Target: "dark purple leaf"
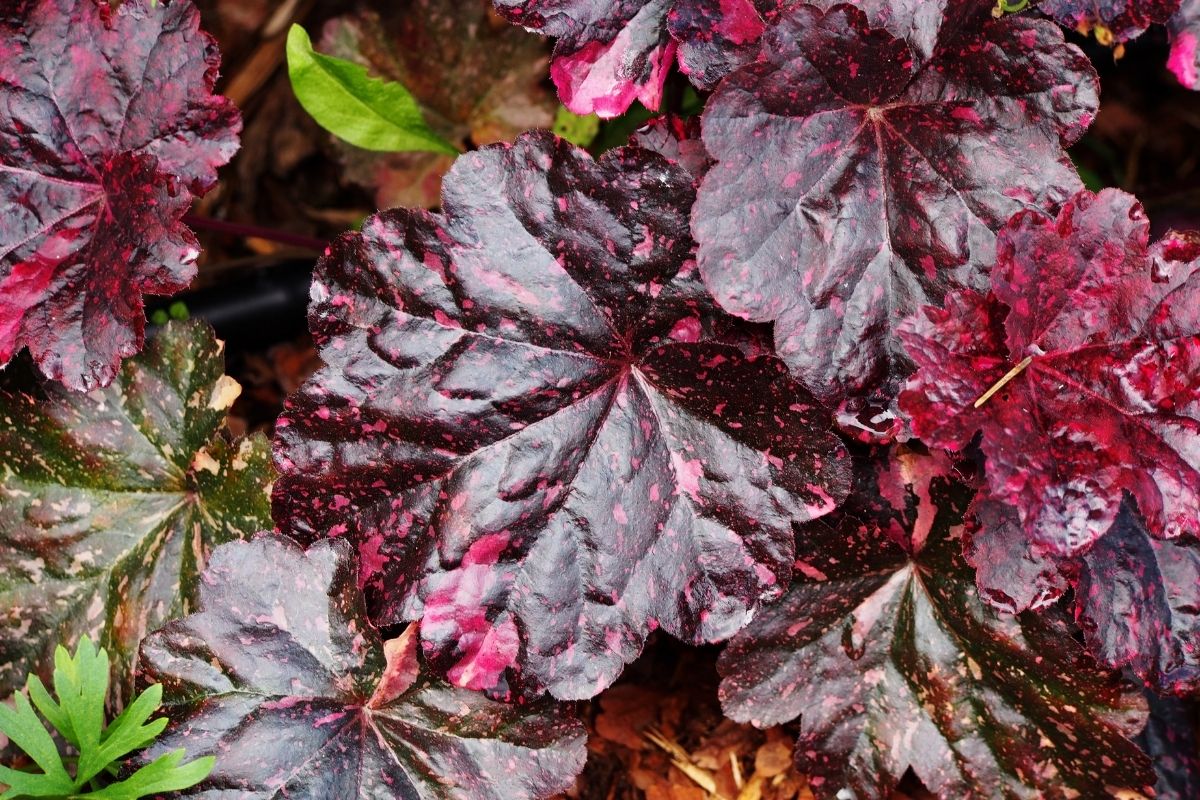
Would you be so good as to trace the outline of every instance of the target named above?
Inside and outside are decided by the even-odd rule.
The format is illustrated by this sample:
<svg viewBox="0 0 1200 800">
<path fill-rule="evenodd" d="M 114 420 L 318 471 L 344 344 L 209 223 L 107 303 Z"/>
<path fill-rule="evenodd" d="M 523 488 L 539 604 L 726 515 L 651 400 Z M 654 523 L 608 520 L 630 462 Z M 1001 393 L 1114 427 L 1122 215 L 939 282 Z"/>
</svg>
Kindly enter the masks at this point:
<svg viewBox="0 0 1200 800">
<path fill-rule="evenodd" d="M 180 220 L 194 199 L 215 184 L 216 172 L 236 151 L 241 118 L 230 101 L 212 94 L 220 56 L 212 39 L 198 30 L 199 15 L 189 0 L 153 3 L 148 0 L 128 0 L 112 11 L 105 0 L 14 0 L 0 10 L 0 294 L 0 367 L 21 347 L 28 347 L 44 374 L 82 391 L 111 383 L 122 360 L 141 348 L 144 328 L 142 293 L 168 294 L 186 287 L 194 274 L 198 243 Z"/>
<path fill-rule="evenodd" d="M 1094 798 L 1148 793 L 1155 779 L 1148 760 L 1127 737 L 1140 731 L 1146 719 L 1145 699 L 1095 667 L 1058 618 L 996 616 L 979 598 L 970 569 L 961 557 L 962 513 L 970 494 L 944 456 L 899 451 L 864 462 L 852 497 L 836 515 L 803 527 L 797 539 L 797 580 L 782 602 L 766 608 L 729 645 L 720 659 L 722 705 L 732 718 L 766 727 L 799 718 L 795 760 L 817 798 L 888 797 L 909 767 L 936 797 L 956 800 L 994 797 Z"/>
<path fill-rule="evenodd" d="M 1113 189 L 1094 195 L 1083 191 L 1064 206 L 1057 219 L 1036 211 L 1017 214 L 1001 233 L 990 295 L 969 291 L 948 297 L 944 308 L 928 307 L 906 325 L 903 339 L 920 367 L 900 401 L 925 444 L 956 450 L 967 446 L 981 430 L 990 498 L 1013 509 L 1027 538 L 1061 556 L 1081 551 L 1113 526 L 1125 491 L 1135 498 L 1153 536 L 1200 535 L 1200 237 L 1171 234 L 1151 248 L 1148 222 L 1137 200 Z M 993 396 L 985 396 L 1011 371 L 1012 378 Z"/>
<path fill-rule="evenodd" d="M 765 34 L 758 61 L 731 74 L 710 98 L 703 117 L 704 141 L 717 162 L 701 185 L 694 216 L 701 272 L 719 302 L 730 312 L 757 321 L 774 321 L 779 354 L 818 395 L 833 404 L 861 396 L 842 412 L 872 437 L 894 431 L 886 416 L 897 386 L 911 369 L 894 332 L 904 317 L 955 288 L 982 287 L 994 255 L 994 233 L 1015 210 L 1060 203 L 1081 185 L 1062 148 L 1080 136 L 1097 110 L 1097 76 L 1086 58 L 1048 21 L 1017 16 L 992 19 L 987 1 L 949 4 L 866 4 L 871 14 L 844 4 L 825 12 L 804 4 L 791 9 Z"/>
<path fill-rule="evenodd" d="M 1079 558 L 1076 615 L 1089 649 L 1101 662 L 1115 667 L 1128 666 L 1157 690 L 1182 694 L 1200 689 L 1200 543 L 1190 536 L 1167 542 L 1150 536 L 1135 510 L 1127 503 L 1123 507 L 1112 528 Z"/>
<path fill-rule="evenodd" d="M 1160 697 L 1147 693 L 1151 714 L 1146 728 L 1137 740 L 1153 761 L 1158 777 L 1155 800 L 1193 800 L 1200 795 L 1200 724 L 1200 707 L 1195 700 L 1183 700 L 1172 697 Z"/>
<path fill-rule="evenodd" d="M 367 619 L 351 548 L 343 541 L 321 541 L 306 552 L 286 537 L 264 536 L 254 541 L 229 544 L 215 551 L 200 587 L 199 612 L 170 624 L 144 641 L 141 664 L 146 680 L 161 682 L 172 726 L 147 754 L 148 759 L 182 746 L 191 757 L 217 756 L 214 772 L 187 796 L 310 799 L 389 797 L 405 800 L 535 800 L 566 790 L 584 765 L 585 733 L 582 724 L 545 702 L 505 705 L 418 674 L 415 636 L 385 642 Z"/>
<path fill-rule="evenodd" d="M 614 117 L 624 113 L 636 99 L 649 109 L 659 108 L 664 82 L 678 51 L 681 68 L 700 87 L 707 88 L 750 57 L 768 19 L 778 11 L 784 0 L 495 0 L 496 9 L 512 22 L 557 39 L 551 73 L 563 103 L 574 113 Z"/>
<path fill-rule="evenodd" d="M 1167 541 L 1151 537 L 1132 503 L 1124 503 L 1112 527 L 1081 554 L 1072 558 L 1059 557 L 1027 538 L 1015 509 L 989 499 L 976 504 L 981 529 L 966 546 L 967 559 L 978 567 L 977 582 L 981 595 L 993 605 L 1011 613 L 1043 607 L 1060 597 L 1069 583 L 1074 589 L 1075 614 L 1089 651 L 1105 666 L 1130 669 L 1157 691 L 1184 694 L 1200 687 L 1200 546 L 1192 536 Z"/>
<path fill-rule="evenodd" d="M 631 137 L 630 143 L 658 153 L 687 170 L 697 181 L 702 178 L 712 162 L 700 137 L 700 123 L 698 117 L 683 118 L 673 115 L 663 115 L 654 118 L 646 125 L 636 131 Z"/>
<path fill-rule="evenodd" d="M 1200 0 L 1184 0 L 1179 10 L 1168 22 L 1171 44 L 1168 66 L 1183 86 L 1192 89 L 1200 89 Z"/>
<path fill-rule="evenodd" d="M 668 15 L 668 29 L 673 38 L 679 42 L 678 58 L 681 71 L 699 88 L 710 89 L 729 72 L 752 59 L 758 42 L 768 24 L 774 21 L 788 0 L 676 0 Z"/>
<path fill-rule="evenodd" d="M 724 639 L 741 627 L 762 600 L 778 596 L 792 576 L 792 523 L 827 514 L 849 489 L 844 449 L 829 429 L 829 417 L 777 359 L 713 340 L 728 319 L 714 309 L 695 270 L 688 224 L 692 177 L 657 154 L 634 147 L 612 151 L 599 160 L 543 131 L 463 156 L 444 183 L 444 216 L 401 210 L 385 212 L 338 242 L 318 266 L 310 320 L 326 366 L 290 400 L 278 426 L 275 513 L 282 530 L 306 539 L 343 535 L 357 544 L 373 614 L 385 623 L 422 616 L 426 653 L 460 685 L 504 694 L 512 688 L 547 689 L 560 698 L 591 697 L 612 681 L 656 626 L 693 643 Z"/>
<path fill-rule="evenodd" d="M 1098 41 L 1105 45 L 1121 43 L 1140 36 L 1151 24 L 1166 22 L 1180 7 L 1180 0 L 1041 0 L 1036 7 L 1039 11 L 1051 17 L 1065 27 L 1072 28 L 1083 34 L 1093 33 Z"/>
</svg>

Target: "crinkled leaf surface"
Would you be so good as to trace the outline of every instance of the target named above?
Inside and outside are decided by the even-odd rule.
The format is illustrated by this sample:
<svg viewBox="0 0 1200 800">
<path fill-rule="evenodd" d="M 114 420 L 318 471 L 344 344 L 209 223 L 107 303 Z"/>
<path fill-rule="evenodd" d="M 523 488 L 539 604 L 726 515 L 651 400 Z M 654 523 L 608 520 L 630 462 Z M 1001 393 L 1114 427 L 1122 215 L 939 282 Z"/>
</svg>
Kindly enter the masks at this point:
<svg viewBox="0 0 1200 800">
<path fill-rule="evenodd" d="M 702 182 L 692 221 L 704 279 L 726 311 L 757 321 L 774 321 L 779 354 L 819 396 L 834 404 L 851 396 L 880 394 L 884 408 L 910 369 L 894 332 L 905 316 L 954 288 L 983 286 L 994 252 L 994 233 L 1018 208 L 1060 203 L 1081 185 L 1062 148 L 1082 135 L 1097 109 L 1097 78 L 1086 58 L 1049 21 L 1010 15 L 994 21 L 987 2 L 893 4 L 838 5 L 825 12 L 807 4 L 790 8 L 764 36 L 758 60 L 731 74 L 711 96 L 703 116 L 704 141 L 717 163 Z"/>
<path fill-rule="evenodd" d="M 324 26 L 320 50 L 362 65 L 373 74 L 404 85 L 420 103 L 425 120 L 438 134 L 461 148 L 511 140 L 526 130 L 552 126 L 558 106 L 552 91 L 545 84 L 550 49 L 544 41 L 497 20 L 489 0 L 400 0 L 377 11 L 364 9 L 333 18 Z M 453 160 L 441 154 L 371 153 L 335 142 L 346 169 L 346 178 L 374 190 L 378 207 L 413 206 L 433 207 L 440 204 L 440 181 Z"/>
<path fill-rule="evenodd" d="M 275 514 L 281 529 L 301 537 L 348 536 L 358 545 L 373 615 L 388 622 L 421 616 L 426 653 L 459 685 L 505 693 L 515 687 L 547 689 L 560 698 L 590 697 L 609 685 L 657 625 L 688 641 L 717 641 L 740 629 L 761 599 L 777 596 L 792 574 L 792 523 L 826 514 L 849 489 L 844 449 L 828 429 L 829 417 L 777 359 L 713 340 L 726 318 L 714 309 L 695 270 L 687 218 L 693 192 L 691 176 L 659 155 L 636 147 L 614 150 L 599 160 L 543 131 L 461 157 L 444 184 L 444 217 L 402 210 L 382 213 L 336 244 L 317 270 L 310 321 L 326 366 L 290 400 L 277 428 Z"/>
<path fill-rule="evenodd" d="M 1200 89 L 1200 0 L 1184 0 L 1179 10 L 1168 22 L 1171 45 L 1168 67 L 1183 85 L 1191 89 Z"/>
<path fill-rule="evenodd" d="M 927 308 L 905 325 L 904 342 L 920 368 L 900 399 L 916 434 L 930 445 L 960 450 L 981 430 L 990 497 L 1012 507 L 1029 538 L 1055 552 L 1068 555 L 1088 545 L 1113 526 L 1125 491 L 1134 497 L 1152 535 L 1163 537 L 1200 533 L 1200 238 L 1173 233 L 1151 248 L 1148 222 L 1137 200 L 1113 189 L 1094 195 L 1083 191 L 1066 204 L 1056 219 L 1036 211 L 1016 214 L 1001 234 L 989 295 L 969 291 L 950 296 L 943 308 Z M 975 403 L 1014 366 L 1028 366 L 978 409 Z"/>
<path fill-rule="evenodd" d="M 109 384 L 117 373 L 120 360 L 138 351 L 143 341 L 142 293 L 169 294 L 185 287 L 194 275 L 198 243 L 181 221 L 195 194 L 206 192 L 237 147 L 240 116 L 230 101 L 212 95 L 219 59 L 214 41 L 198 30 L 199 16 L 190 0 L 153 4 L 148 0 L 128 0 L 112 11 L 105 0 L 16 0 L 0 11 L 0 366 L 24 345 L 46 375 L 81 391 Z"/>
<path fill-rule="evenodd" d="M 910 766 L 928 789 L 940 798 L 1038 797 L 1043 798 L 1107 797 L 1122 789 L 1145 792 L 1155 779 L 1147 758 L 1125 737 L 1137 734 L 1146 720 L 1144 699 L 1096 668 L 1056 618 L 996 616 L 977 596 L 971 571 L 961 557 L 961 518 L 969 495 L 944 457 L 897 451 L 865 462 L 849 502 L 833 516 L 802 527 L 797 538 L 797 580 L 782 602 L 765 608 L 729 645 L 718 662 L 723 708 L 734 719 L 766 727 L 800 717 L 795 759 L 817 798 L 887 798 Z"/>
<path fill-rule="evenodd" d="M 636 99 L 649 109 L 659 108 L 665 80 L 678 51 L 680 67 L 699 86 L 707 88 L 749 58 L 769 19 L 777 14 L 783 0 L 495 0 L 496 9 L 511 21 L 557 39 L 551 73 L 563 103 L 574 113 L 614 117 L 624 113 Z"/>
<path fill-rule="evenodd" d="M 148 756 L 183 746 L 190 756 L 217 755 L 215 771 L 188 796 L 256 798 L 349 798 L 390 797 L 412 800 L 534 800 L 568 789 L 584 763 L 586 736 L 582 725 L 548 701 L 506 705 L 418 674 L 416 639 L 410 635 L 385 643 L 367 619 L 352 549 L 345 541 L 323 540 L 305 551 L 287 537 L 263 536 L 251 542 L 232 543 L 216 550 L 201 584 L 197 613 L 172 623 L 147 638 L 142 648 L 142 668 L 149 679 L 161 682 L 172 725 Z"/>
<path fill-rule="evenodd" d="M 1180 0 L 1042 0 L 1037 6 L 1037 10 L 1051 17 L 1064 26 L 1086 33 L 1092 32 L 1102 44 L 1122 42 L 1135 38 L 1144 32 L 1152 24 L 1166 22 L 1180 7 Z"/>
<path fill-rule="evenodd" d="M 1028 538 L 1014 509 L 988 498 L 975 506 L 981 529 L 965 548 L 968 559 L 978 567 L 977 584 L 984 599 L 1009 613 L 1047 606 L 1072 586 L 1076 618 L 1082 630 L 1087 648 L 1099 661 L 1112 668 L 1129 668 L 1157 691 L 1184 694 L 1200 687 L 1200 546 L 1193 535 L 1165 541 L 1151 536 L 1132 502 L 1123 503 L 1112 527 L 1077 557 L 1061 558 Z"/>
<path fill-rule="evenodd" d="M 273 476 L 268 442 L 260 435 L 232 443 L 223 431 L 227 409 L 241 389 L 223 373 L 222 346 L 202 322 L 171 323 L 149 342 L 142 354 L 125 362 L 111 386 L 80 395 L 51 382 L 28 392 L 9 387 L 0 390 L 0 695 L 8 695 L 33 670 L 48 678 L 55 645 L 88 635 L 108 650 L 113 660 L 117 699 L 131 685 L 130 670 L 138 642 L 147 632 L 184 613 L 193 599 L 204 559 L 213 546 L 270 527 L 269 488 Z"/>
</svg>

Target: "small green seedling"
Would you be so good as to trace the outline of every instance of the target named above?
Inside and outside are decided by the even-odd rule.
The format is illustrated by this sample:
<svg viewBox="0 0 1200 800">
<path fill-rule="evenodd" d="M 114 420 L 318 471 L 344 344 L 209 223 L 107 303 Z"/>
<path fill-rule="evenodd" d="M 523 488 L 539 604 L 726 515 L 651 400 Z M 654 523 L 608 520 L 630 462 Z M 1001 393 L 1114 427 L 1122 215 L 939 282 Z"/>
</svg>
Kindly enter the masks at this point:
<svg viewBox="0 0 1200 800">
<path fill-rule="evenodd" d="M 40 771 L 21 771 L 0 765 L 0 785 L 8 785 L 0 800 L 23 798 L 103 798 L 107 800 L 130 800 L 191 787 L 209 775 L 216 759 L 206 756 L 181 765 L 185 752 L 181 749 L 164 754 L 127 777 L 118 781 L 120 760 L 152 743 L 167 726 L 166 717 L 147 722 L 161 702 L 162 688 L 156 683 L 137 696 L 114 721 L 105 726 L 105 701 L 108 693 L 110 664 L 106 650 L 96 648 L 86 635 L 80 642 L 73 657 L 61 645 L 56 648 L 53 684 L 56 702 L 37 675 L 29 675 L 26 684 L 27 695 L 18 692 L 13 696 L 14 708 L 0 702 L 0 731 L 18 748 L 26 753 Z M 34 706 L 78 755 L 65 758 L 36 712 Z"/>
</svg>

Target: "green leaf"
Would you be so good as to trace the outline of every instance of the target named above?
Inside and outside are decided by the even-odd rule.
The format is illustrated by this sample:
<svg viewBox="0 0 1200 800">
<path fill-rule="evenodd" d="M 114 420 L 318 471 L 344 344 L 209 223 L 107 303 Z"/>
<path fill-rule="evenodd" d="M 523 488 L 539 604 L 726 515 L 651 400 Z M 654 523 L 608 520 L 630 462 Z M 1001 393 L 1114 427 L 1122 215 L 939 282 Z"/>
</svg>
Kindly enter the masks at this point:
<svg viewBox="0 0 1200 800">
<path fill-rule="evenodd" d="M 32 759 L 42 772 L 23 772 L 0 766 L 0 783 L 9 787 L 0 800 L 13 800 L 24 797 L 117 798 L 128 800 L 191 787 L 209 775 L 216 761 L 210 756 L 181 765 L 185 752 L 180 748 L 145 765 L 125 779 L 99 788 L 94 785 L 97 781 L 106 782 L 124 757 L 151 744 L 166 727 L 166 717 L 146 723 L 161 702 L 163 688 L 156 683 L 136 697 L 116 720 L 106 727 L 104 714 L 110 673 L 108 654 L 83 636 L 73 656 L 61 645 L 55 650 L 54 700 L 36 675 L 29 675 L 26 686 L 38 707 L 66 741 L 76 745 L 79 755 L 74 777 L 69 774 L 55 743 L 23 693 L 14 695 L 14 709 L 0 703 L 0 732 Z"/>
<path fill-rule="evenodd" d="M 215 765 L 215 756 L 202 757 L 183 765 L 179 764 L 185 754 L 183 749 L 177 749 L 161 756 L 138 770 L 128 778 L 82 796 L 88 798 L 103 798 L 107 800 L 130 800 L 188 788 L 199 783 L 210 774 Z"/>
<path fill-rule="evenodd" d="M 213 546 L 271 528 L 269 492 L 273 476 L 269 444 L 261 434 L 235 443 L 224 429 L 227 411 L 241 388 L 223 373 L 223 351 L 210 328 L 199 320 L 167 323 L 139 356 L 126 361 L 111 387 L 83 395 L 31 378 L 23 383 L 11 367 L 0 380 L 0 653 L 0 698 L 17 689 L 28 672 L 49 679 L 56 645 L 88 636 L 112 656 L 113 704 L 119 707 L 132 685 L 130 667 L 141 637 L 189 610 L 204 561 Z M 43 687 L 33 684 L 30 697 L 65 735 L 75 720 L 60 720 Z"/>
<path fill-rule="evenodd" d="M 594 114 L 586 115 L 576 115 L 564 106 L 560 106 L 557 112 L 552 129 L 553 133 L 566 140 L 579 146 L 585 147 L 589 146 L 599 133 L 601 121 L 599 117 Z"/>
<path fill-rule="evenodd" d="M 409 91 L 399 83 L 371 77 L 363 66 L 315 52 L 308 34 L 301 26 L 292 25 L 287 42 L 288 71 L 293 89 L 301 105 L 324 128 L 345 141 L 368 150 L 399 152 L 415 151 L 454 154 L 459 151 L 427 126 L 416 101 Z"/>
</svg>

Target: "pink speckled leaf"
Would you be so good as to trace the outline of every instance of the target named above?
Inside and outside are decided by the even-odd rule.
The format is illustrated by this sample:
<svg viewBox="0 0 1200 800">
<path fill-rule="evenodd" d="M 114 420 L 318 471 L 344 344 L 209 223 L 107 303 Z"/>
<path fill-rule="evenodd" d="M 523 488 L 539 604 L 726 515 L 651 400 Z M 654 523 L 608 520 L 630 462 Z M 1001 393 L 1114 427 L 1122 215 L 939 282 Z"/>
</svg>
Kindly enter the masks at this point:
<svg viewBox="0 0 1200 800">
<path fill-rule="evenodd" d="M 1200 89 L 1200 0 L 1184 0 L 1179 10 L 1168 22 L 1168 27 L 1171 44 L 1168 66 L 1183 86 L 1192 89 Z"/>
<path fill-rule="evenodd" d="M 37 381 L 17 364 L 5 371 L 0 386 L 0 698 L 21 687 L 31 671 L 49 680 L 56 645 L 72 646 L 85 634 L 108 651 L 113 664 L 112 701 L 118 706 L 131 687 L 138 643 L 148 632 L 187 612 L 195 599 L 200 570 L 209 552 L 220 543 L 249 536 L 271 523 L 269 493 L 273 474 L 269 441 L 260 434 L 234 442 L 225 429 L 226 414 L 241 388 L 224 373 L 223 347 L 207 324 L 195 320 L 166 324 L 139 355 L 124 361 L 112 385 L 84 395 L 49 381 Z"/>
<path fill-rule="evenodd" d="M 681 67 L 699 87 L 708 88 L 751 56 L 768 19 L 777 12 L 783 0 L 495 0 L 496 9 L 512 22 L 557 39 L 551 73 L 563 103 L 574 113 L 614 117 L 624 113 L 636 99 L 649 109 L 659 108 L 664 82 L 678 52 Z"/>
<path fill-rule="evenodd" d="M 774 321 L 779 354 L 818 395 L 832 404 L 850 402 L 844 412 L 869 439 L 873 428 L 887 436 L 896 432 L 888 410 L 899 384 L 911 369 L 894 332 L 904 317 L 955 288 L 983 286 L 994 254 L 994 234 L 1016 209 L 1060 203 L 1081 185 L 1062 148 L 1080 136 L 1097 110 L 1097 76 L 1088 61 L 1051 22 L 1017 15 L 992 20 L 989 2 L 893 4 L 838 5 L 825 12 L 807 4 L 790 8 L 765 35 L 758 60 L 729 75 L 710 98 L 703 117 L 704 142 L 717 162 L 701 184 L 693 218 L 701 272 L 719 302 L 728 311 L 756 321 Z"/>
<path fill-rule="evenodd" d="M 143 642 L 141 667 L 146 678 L 164 685 L 164 705 L 173 723 L 146 755 L 147 760 L 183 746 L 190 756 L 217 755 L 214 772 L 185 796 L 318 800 L 385 797 L 407 800 L 535 800 L 566 790 L 583 767 L 586 735 L 579 722 L 547 702 L 509 706 L 421 675 L 396 681 L 396 670 L 412 672 L 416 638 L 396 642 L 392 652 L 368 619 L 355 579 L 357 569 L 351 548 L 343 541 L 320 541 L 305 551 L 286 537 L 264 536 L 252 542 L 231 543 L 215 551 L 201 583 L 198 613 L 169 624 Z"/>
<path fill-rule="evenodd" d="M 1037 5 L 1037 10 L 1051 17 L 1065 27 L 1072 28 L 1084 34 L 1095 33 L 1097 40 L 1104 44 L 1125 42 L 1142 34 L 1152 24 L 1165 22 L 1180 8 L 1180 0 L 1042 0 Z"/>
<path fill-rule="evenodd" d="M 919 368 L 900 399 L 916 434 L 929 445 L 960 450 L 981 430 L 990 498 L 1013 507 L 1028 538 L 1058 554 L 1076 553 L 1113 527 L 1125 491 L 1132 495 L 1156 538 L 1200 533 L 1200 238 L 1173 233 L 1151 248 L 1148 221 L 1135 198 L 1112 189 L 1096 195 L 1082 192 L 1066 204 L 1056 219 L 1039 212 L 1019 212 L 1001 233 L 990 295 L 967 292 L 949 297 L 944 308 L 927 308 L 906 324 L 902 336 Z M 977 408 L 975 403 L 1014 366 L 1027 365 L 1007 385 Z"/>
<path fill-rule="evenodd" d="M 241 118 L 231 102 L 212 95 L 219 59 L 214 40 L 198 30 L 199 16 L 191 1 L 128 0 L 112 11 L 105 0 L 16 0 L 0 9 L 0 367 L 21 347 L 28 347 L 44 374 L 82 391 L 111 383 L 122 358 L 136 353 L 143 341 L 142 293 L 170 294 L 189 284 L 198 252 L 195 237 L 180 221 L 195 195 L 205 193 L 216 181 L 216 170 L 236 151 Z"/>
<path fill-rule="evenodd" d="M 461 157 L 445 182 L 444 216 L 402 210 L 383 213 L 337 243 L 316 270 L 310 321 L 327 366 L 290 399 L 277 429 L 276 519 L 282 530 L 307 540 L 323 536 L 350 537 L 363 555 L 363 583 L 378 621 L 420 618 L 427 655 L 459 685 L 495 692 L 547 689 L 560 698 L 590 697 L 612 682 L 657 625 L 690 642 L 716 641 L 734 634 L 763 600 L 778 596 L 792 576 L 792 523 L 827 514 L 849 489 L 844 449 L 829 429 L 829 417 L 777 359 L 717 339 L 730 320 L 715 309 L 698 279 L 688 229 L 692 177 L 659 155 L 639 148 L 618 148 L 599 160 L 543 131 Z"/>
<path fill-rule="evenodd" d="M 979 598 L 970 569 L 961 557 L 962 514 L 970 495 L 945 458 L 900 450 L 864 462 L 852 497 L 836 515 L 802 527 L 797 539 L 797 580 L 782 602 L 766 608 L 729 645 L 719 660 L 722 705 L 730 717 L 765 727 L 800 718 L 795 761 L 818 799 L 888 797 L 910 767 L 936 797 L 952 800 L 1010 797 L 1067 798 L 1116 796 L 1123 789 L 1146 793 L 1155 780 L 1148 760 L 1127 737 L 1138 733 L 1146 720 L 1144 699 L 1093 664 L 1058 618 L 996 616 Z"/>
</svg>

